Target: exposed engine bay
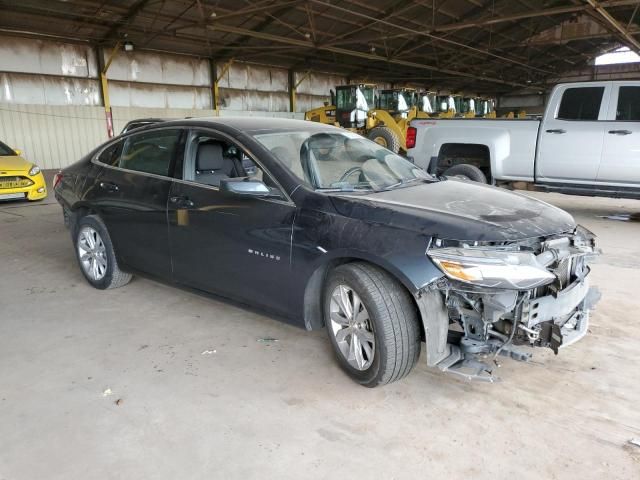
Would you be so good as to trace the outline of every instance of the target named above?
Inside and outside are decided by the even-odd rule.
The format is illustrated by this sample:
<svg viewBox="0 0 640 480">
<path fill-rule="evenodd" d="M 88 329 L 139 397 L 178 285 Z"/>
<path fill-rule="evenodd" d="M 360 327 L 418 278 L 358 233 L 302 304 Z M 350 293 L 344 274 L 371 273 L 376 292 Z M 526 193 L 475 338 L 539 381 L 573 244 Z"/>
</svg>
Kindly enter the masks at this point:
<svg viewBox="0 0 640 480">
<path fill-rule="evenodd" d="M 555 352 L 579 340 L 587 333 L 590 311 L 600 297 L 597 289 L 589 286 L 589 262 L 599 252 L 595 245 L 595 235 L 580 226 L 570 233 L 512 243 L 487 245 L 457 243 L 452 246 L 445 241 L 435 241 L 427 253 L 446 274 L 425 291 L 419 304 L 425 325 L 428 363 L 448 372 L 460 374 L 469 379 L 496 380 L 492 373 L 499 355 L 522 361 L 531 359 L 531 351 L 528 347 L 547 347 Z M 449 324 L 445 332 L 442 324 L 445 320 Z"/>
</svg>

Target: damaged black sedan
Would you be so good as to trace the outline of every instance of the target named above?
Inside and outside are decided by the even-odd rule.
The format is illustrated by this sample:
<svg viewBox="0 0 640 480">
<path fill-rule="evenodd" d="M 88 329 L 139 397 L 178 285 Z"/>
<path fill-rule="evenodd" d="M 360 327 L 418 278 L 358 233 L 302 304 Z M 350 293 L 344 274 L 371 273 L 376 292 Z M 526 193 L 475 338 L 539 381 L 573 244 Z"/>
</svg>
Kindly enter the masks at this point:
<svg viewBox="0 0 640 480">
<path fill-rule="evenodd" d="M 246 118 L 181 120 L 145 127 L 114 138 L 56 176 L 54 190 L 69 225 L 80 270 L 91 285 L 101 289 L 123 286 L 137 273 L 256 307 L 310 330 L 325 328 L 340 365 L 355 381 L 370 387 L 395 381 L 407 375 L 418 360 L 424 341 L 427 364 L 469 378 L 493 380 L 489 359 L 502 355 L 519 360 L 529 359 L 531 347 L 548 347 L 556 352 L 586 335 L 590 310 L 597 297 L 589 284 L 589 260 L 596 252 L 593 234 L 576 224 L 568 213 L 527 196 L 465 181 L 432 177 L 405 159 L 349 131 L 315 123 L 291 120 Z"/>
</svg>

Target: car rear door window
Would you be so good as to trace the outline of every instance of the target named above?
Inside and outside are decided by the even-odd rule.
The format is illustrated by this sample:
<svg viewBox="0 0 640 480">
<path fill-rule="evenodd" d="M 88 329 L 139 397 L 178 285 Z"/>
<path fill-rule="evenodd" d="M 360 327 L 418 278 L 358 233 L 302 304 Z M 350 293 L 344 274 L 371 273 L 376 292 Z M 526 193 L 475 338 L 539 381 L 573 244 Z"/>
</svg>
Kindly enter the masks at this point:
<svg viewBox="0 0 640 480">
<path fill-rule="evenodd" d="M 640 121 L 640 87 L 632 86 L 621 86 L 619 90 L 616 114 L 616 120 L 621 121 Z"/>
<path fill-rule="evenodd" d="M 604 91 L 604 87 L 578 87 L 565 89 L 557 116 L 558 119 L 567 120 L 598 120 L 600 108 Z"/>
<path fill-rule="evenodd" d="M 170 176 L 172 162 L 175 157 L 179 147 L 182 130 L 178 129 L 161 129 L 132 135 L 124 140 L 122 149 L 117 166 L 130 170 L 164 176 Z"/>
</svg>

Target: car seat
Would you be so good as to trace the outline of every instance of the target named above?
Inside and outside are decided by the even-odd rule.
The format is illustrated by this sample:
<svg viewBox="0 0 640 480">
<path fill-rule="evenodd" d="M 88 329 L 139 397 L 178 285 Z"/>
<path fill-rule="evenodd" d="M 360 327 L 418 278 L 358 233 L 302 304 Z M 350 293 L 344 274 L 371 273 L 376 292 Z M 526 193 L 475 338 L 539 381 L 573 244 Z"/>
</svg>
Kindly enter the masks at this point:
<svg viewBox="0 0 640 480">
<path fill-rule="evenodd" d="M 234 159 L 223 156 L 223 146 L 218 142 L 207 142 L 199 144 L 196 157 L 196 169 L 195 180 L 196 182 L 218 187 L 222 179 L 230 178 L 237 175 Z"/>
</svg>

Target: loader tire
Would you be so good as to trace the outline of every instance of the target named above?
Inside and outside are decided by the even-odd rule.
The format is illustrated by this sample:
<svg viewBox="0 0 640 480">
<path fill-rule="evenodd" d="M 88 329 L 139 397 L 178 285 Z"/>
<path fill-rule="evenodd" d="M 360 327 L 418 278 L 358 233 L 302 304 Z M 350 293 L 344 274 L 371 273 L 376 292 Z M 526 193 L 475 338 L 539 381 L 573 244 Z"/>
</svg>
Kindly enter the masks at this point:
<svg viewBox="0 0 640 480">
<path fill-rule="evenodd" d="M 391 128 L 384 126 L 380 126 L 372 129 L 367 135 L 369 139 L 379 144 L 395 153 L 399 153 L 401 146 L 400 140 Z"/>
</svg>

